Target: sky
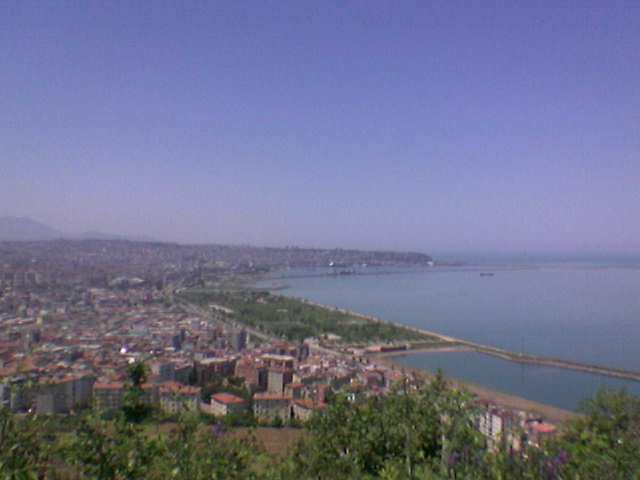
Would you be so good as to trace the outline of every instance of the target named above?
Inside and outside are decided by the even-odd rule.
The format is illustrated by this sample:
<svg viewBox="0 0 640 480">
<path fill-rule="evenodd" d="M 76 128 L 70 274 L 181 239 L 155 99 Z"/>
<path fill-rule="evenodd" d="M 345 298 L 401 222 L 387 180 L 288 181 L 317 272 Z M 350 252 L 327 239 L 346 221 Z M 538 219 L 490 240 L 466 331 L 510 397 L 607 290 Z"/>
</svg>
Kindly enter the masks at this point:
<svg viewBox="0 0 640 480">
<path fill-rule="evenodd" d="M 28 216 L 66 232 L 99 231 L 190 243 L 231 243 L 405 250 L 542 252 L 553 251 L 640 251 L 640 1 L 495 2 L 491 1 L 269 1 L 241 2 L 46 2 L 8 1 L 0 3 L 0 215 Z"/>
</svg>

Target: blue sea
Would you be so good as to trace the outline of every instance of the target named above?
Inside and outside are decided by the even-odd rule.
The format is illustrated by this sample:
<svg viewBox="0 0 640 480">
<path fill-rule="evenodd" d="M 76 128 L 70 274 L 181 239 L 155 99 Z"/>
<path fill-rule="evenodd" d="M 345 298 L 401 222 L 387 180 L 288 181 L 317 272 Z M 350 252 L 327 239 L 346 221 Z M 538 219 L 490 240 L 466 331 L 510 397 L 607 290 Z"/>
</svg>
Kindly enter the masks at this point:
<svg viewBox="0 0 640 480">
<path fill-rule="evenodd" d="M 275 274 L 273 279 L 263 282 L 262 286 L 285 284 L 290 286 L 279 293 L 344 308 L 472 341 L 516 351 L 630 370 L 640 371 L 640 259 L 631 257 L 599 258 L 503 258 L 496 259 L 464 259 L 463 265 L 401 270 L 357 268 L 358 275 L 325 276 L 329 269 L 295 270 Z M 406 364 L 431 370 L 441 368 L 450 376 L 474 382 L 497 390 L 568 409 L 575 409 L 581 399 L 590 396 L 601 386 L 624 387 L 640 395 L 640 382 L 617 380 L 601 376 L 546 367 L 523 366 L 472 352 L 422 353 L 402 358 Z"/>
</svg>

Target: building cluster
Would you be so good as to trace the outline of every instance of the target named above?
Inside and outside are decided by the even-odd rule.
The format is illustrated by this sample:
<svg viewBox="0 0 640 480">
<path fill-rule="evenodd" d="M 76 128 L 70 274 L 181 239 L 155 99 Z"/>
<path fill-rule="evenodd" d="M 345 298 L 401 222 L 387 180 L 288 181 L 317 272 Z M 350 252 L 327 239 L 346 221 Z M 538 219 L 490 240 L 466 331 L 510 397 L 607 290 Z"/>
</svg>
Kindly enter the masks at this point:
<svg viewBox="0 0 640 480">
<path fill-rule="evenodd" d="M 545 439 L 555 434 L 557 428 L 539 415 L 524 411 L 507 409 L 483 400 L 476 400 L 480 411 L 477 417 L 477 428 L 485 437 L 490 448 L 506 447 L 514 451 L 519 451 L 528 446 L 538 447 Z"/>
<path fill-rule="evenodd" d="M 48 248 L 38 243 L 24 248 L 0 244 L 0 406 L 16 412 L 36 412 L 42 414 L 68 414 L 84 409 L 115 410 L 123 407 L 129 387 L 128 366 L 143 361 L 149 368 L 149 374 L 141 388 L 143 400 L 166 412 L 200 411 L 214 415 L 251 415 L 263 423 L 305 421 L 315 412 L 324 409 L 331 395 L 342 391 L 352 402 L 389 392 L 398 382 L 415 387 L 420 380 L 390 366 L 369 363 L 369 352 L 382 352 L 385 347 L 371 346 L 346 354 L 333 353 L 312 343 L 295 344 L 279 341 L 252 338 L 241 325 L 233 323 L 233 312 L 215 304 L 205 311 L 180 303 L 174 293 L 194 281 L 222 272 L 237 271 L 264 255 L 297 258 L 304 253 L 296 250 L 259 253 L 250 249 L 232 259 L 226 250 L 196 251 L 179 247 L 111 242 L 91 242 L 74 247 L 67 242 L 50 242 Z M 494 405 L 484 405 L 477 426 L 493 446 L 504 440 L 517 449 L 524 440 L 537 445 L 545 436 L 553 434 L 554 427 L 541 419 L 522 412 L 509 412 Z M 309 251 L 310 259 L 326 259 L 323 251 Z"/>
<path fill-rule="evenodd" d="M 4 289 L 0 298 L 0 403 L 16 411 L 32 410 L 44 413 L 68 413 L 96 404 L 100 406 L 121 404 L 129 364 L 138 361 L 148 362 L 151 367 L 150 381 L 154 383 L 173 382 L 188 386 L 197 382 L 204 383 L 214 372 L 233 373 L 233 355 L 247 348 L 247 335 L 245 330 L 217 322 L 215 314 L 204 317 L 193 314 L 166 298 L 166 292 L 142 281 L 138 286 L 124 289 L 116 286 L 109 288 L 88 287 L 27 289 L 13 287 Z M 159 391 L 149 398 L 162 398 Z M 182 391 L 171 391 L 177 396 L 183 395 Z"/>
<path fill-rule="evenodd" d="M 422 253 L 333 249 L 317 249 L 290 247 L 270 248 L 237 245 L 185 245 L 151 242 L 133 242 L 117 240 L 88 240 L 78 241 L 61 239 L 52 241 L 14 242 L 0 242 L 0 287 L 8 285 L 77 284 L 96 286 L 104 286 L 118 276 L 127 277 L 137 276 L 156 282 L 196 281 L 228 273 L 251 273 L 291 267 L 333 267 L 340 268 L 358 265 L 398 267 L 433 264 L 433 258 Z"/>
<path fill-rule="evenodd" d="M 230 312 L 214 308 L 204 314 L 170 300 L 166 291 L 140 278 L 117 275 L 104 286 L 29 286 L 25 282 L 16 287 L 13 278 L 0 299 L 0 383 L 0 404 L 14 411 L 33 411 L 45 414 L 64 414 L 90 407 L 106 410 L 121 408 L 128 386 L 128 365 L 141 360 L 150 368 L 148 380 L 142 387 L 145 400 L 168 412 L 176 412 L 182 409 L 201 410 L 214 414 L 252 412 L 260 422 L 306 420 L 315 411 L 324 408 L 327 393 L 344 387 L 354 401 L 358 396 L 383 393 L 400 374 L 381 367 L 374 368 L 355 360 L 325 353 L 312 352 L 309 344 L 289 344 L 285 342 L 252 342 L 244 328 L 229 321 Z M 247 394 L 243 397 L 223 391 L 210 392 L 210 386 L 216 383 L 218 390 L 224 390 L 224 381 L 240 379 Z"/>
</svg>

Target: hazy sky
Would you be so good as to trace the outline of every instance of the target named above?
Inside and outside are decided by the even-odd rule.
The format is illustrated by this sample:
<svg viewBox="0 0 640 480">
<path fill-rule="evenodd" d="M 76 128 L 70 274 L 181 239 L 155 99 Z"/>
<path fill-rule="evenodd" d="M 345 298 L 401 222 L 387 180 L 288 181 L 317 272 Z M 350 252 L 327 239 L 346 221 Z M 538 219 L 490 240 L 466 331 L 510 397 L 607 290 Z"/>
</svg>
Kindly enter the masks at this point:
<svg viewBox="0 0 640 480">
<path fill-rule="evenodd" d="M 165 240 L 311 246 L 441 250 L 640 250 L 640 1 L 548 1 L 544 2 L 432 1 L 124 2 L 24 2 L 0 2 L 0 215 L 29 216 L 66 231 L 100 230 L 113 233 L 142 234 Z"/>
</svg>

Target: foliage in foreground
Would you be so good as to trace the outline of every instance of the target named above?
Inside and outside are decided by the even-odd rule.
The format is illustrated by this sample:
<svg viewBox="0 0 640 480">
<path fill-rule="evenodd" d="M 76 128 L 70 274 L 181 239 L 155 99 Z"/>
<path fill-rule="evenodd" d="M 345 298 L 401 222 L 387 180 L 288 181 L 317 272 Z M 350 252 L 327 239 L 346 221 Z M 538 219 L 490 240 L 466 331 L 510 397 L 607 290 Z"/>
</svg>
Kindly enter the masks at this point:
<svg viewBox="0 0 640 480">
<path fill-rule="evenodd" d="M 91 414 L 82 418 L 72 434 L 61 434 L 47 441 L 39 436 L 43 428 L 47 428 L 50 419 L 36 417 L 17 418 L 5 410 L 0 410 L 0 478 L 22 479 L 53 478 L 134 479 L 240 479 L 255 478 L 251 465 L 257 449 L 250 439 L 242 441 L 223 437 L 224 431 L 218 424 L 212 427 L 201 425 L 197 416 L 183 416 L 172 431 L 155 435 L 145 429 L 143 425 L 127 422 L 124 415 L 120 415 L 113 421 L 102 420 Z"/>
<path fill-rule="evenodd" d="M 112 420 L 104 420 L 88 414 L 71 427 L 65 422 L 67 431 L 56 426 L 56 418 L 19 417 L 0 410 L 0 478 L 193 479 L 259 479 L 277 480 L 310 479 L 468 479 L 489 480 L 632 479 L 640 477 L 640 399 L 623 392 L 602 391 L 583 405 L 584 415 L 567 424 L 562 435 L 537 448 L 516 452 L 504 447 L 496 451 L 487 450 L 484 439 L 475 428 L 475 404 L 466 393 L 452 389 L 440 378 L 414 394 L 400 390 L 383 398 L 373 398 L 356 406 L 339 396 L 323 413 L 313 417 L 307 425 L 307 434 L 285 459 L 268 458 L 254 441 L 232 439 L 220 425 L 205 425 L 195 416 L 183 415 L 171 431 L 151 433 L 146 424 L 129 421 L 122 412 Z"/>
</svg>

